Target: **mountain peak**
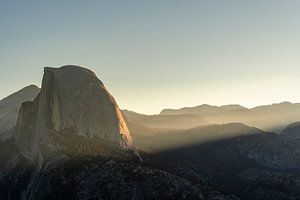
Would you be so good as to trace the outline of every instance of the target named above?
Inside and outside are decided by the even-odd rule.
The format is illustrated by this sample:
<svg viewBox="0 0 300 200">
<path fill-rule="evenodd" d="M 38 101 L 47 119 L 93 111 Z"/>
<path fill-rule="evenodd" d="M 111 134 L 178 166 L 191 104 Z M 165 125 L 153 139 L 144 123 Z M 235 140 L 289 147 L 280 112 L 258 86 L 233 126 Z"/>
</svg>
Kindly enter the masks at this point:
<svg viewBox="0 0 300 200">
<path fill-rule="evenodd" d="M 26 102 L 21 107 L 15 136 L 17 143 L 23 155 L 37 164 L 63 150 L 69 153 L 79 153 L 83 151 L 91 151 L 91 148 L 102 148 L 104 144 L 118 148 L 125 149 L 132 149 L 132 141 L 131 136 L 124 119 L 115 100 L 106 89 L 103 84 L 92 71 L 81 67 L 68 65 L 60 68 L 52 68 L 48 67 L 44 68 L 44 73 L 41 90 L 39 95 L 34 102 Z M 89 146 L 90 140 L 99 140 L 100 142 Z M 77 142 L 70 142 L 70 137 Z"/>
<path fill-rule="evenodd" d="M 0 101 L 0 141 L 6 140 L 11 138 L 13 135 L 13 130 L 16 124 L 18 116 L 18 113 L 22 103 L 25 101 L 30 101 L 34 99 L 37 95 L 38 94 L 40 89 L 37 86 L 33 85 L 29 85 L 18 91 L 1 100 Z"/>
<path fill-rule="evenodd" d="M 29 85 L 25 87 L 22 89 L 20 90 L 39 90 L 39 87 L 33 84 Z"/>
<path fill-rule="evenodd" d="M 52 67 L 44 67 L 44 72 L 50 72 L 59 71 L 63 71 L 73 73 L 79 72 L 82 73 L 88 73 L 92 76 L 95 76 L 96 78 L 96 74 L 92 71 L 86 68 L 80 66 L 74 65 L 65 65 L 63 66 L 58 68 Z"/>
</svg>

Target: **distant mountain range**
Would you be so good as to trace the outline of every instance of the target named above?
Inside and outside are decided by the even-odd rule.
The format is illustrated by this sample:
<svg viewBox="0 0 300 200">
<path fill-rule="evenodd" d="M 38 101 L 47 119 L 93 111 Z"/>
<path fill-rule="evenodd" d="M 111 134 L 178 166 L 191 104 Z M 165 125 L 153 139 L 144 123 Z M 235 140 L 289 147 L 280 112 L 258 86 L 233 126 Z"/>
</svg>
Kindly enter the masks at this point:
<svg viewBox="0 0 300 200">
<path fill-rule="evenodd" d="M 204 105 L 188 108 L 163 110 L 159 115 L 144 115 L 125 110 L 123 112 L 136 145 L 140 149 L 147 152 L 151 152 L 149 162 L 160 168 L 188 178 L 205 179 L 205 183 L 225 194 L 234 194 L 240 198 L 247 200 L 300 199 L 300 139 L 300 124 L 300 103 L 295 103 L 283 102 L 283 103 L 261 106 L 250 109 L 237 105 L 214 106 Z"/>
<path fill-rule="evenodd" d="M 180 115 L 185 114 L 204 115 L 208 115 L 224 113 L 233 111 L 242 110 L 246 110 L 248 109 L 244 107 L 236 104 L 234 105 L 213 106 L 207 104 L 202 104 L 204 105 L 201 105 L 193 107 L 186 107 L 178 109 L 165 109 L 160 112 L 160 115 Z"/>
<path fill-rule="evenodd" d="M 287 125 L 295 122 L 300 121 L 300 103 L 283 102 L 278 104 L 267 105 L 255 107 L 250 109 L 237 105 L 212 106 L 206 104 L 194 107 L 189 107 L 178 109 L 163 109 L 159 115 L 143 115 L 128 111 L 123 111 L 127 119 L 133 123 L 153 128 L 162 129 L 168 128 L 173 129 L 182 129 L 193 128 L 202 125 L 216 124 L 233 123 L 237 122 L 247 124 L 245 125 L 256 127 L 265 131 L 280 133 Z"/>
</svg>

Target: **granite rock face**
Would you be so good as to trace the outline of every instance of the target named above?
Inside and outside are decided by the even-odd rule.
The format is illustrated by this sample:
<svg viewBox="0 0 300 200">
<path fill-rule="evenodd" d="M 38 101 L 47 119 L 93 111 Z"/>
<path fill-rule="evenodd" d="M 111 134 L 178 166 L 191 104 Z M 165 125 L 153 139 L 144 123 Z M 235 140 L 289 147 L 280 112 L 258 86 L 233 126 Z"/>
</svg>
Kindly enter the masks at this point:
<svg viewBox="0 0 300 200">
<path fill-rule="evenodd" d="M 18 147 L 23 155 L 28 159 L 41 166 L 44 160 L 63 153 L 71 153 L 94 152 L 97 147 L 97 142 L 94 142 L 92 147 L 88 141 L 95 141 L 99 140 L 99 147 L 105 144 L 113 148 L 132 149 L 132 142 L 130 133 L 117 104 L 117 103 L 94 73 L 84 68 L 76 66 L 66 66 L 59 68 L 53 68 L 45 67 L 41 91 L 37 98 L 32 102 L 25 102 L 21 107 L 16 129 L 15 138 Z"/>
<path fill-rule="evenodd" d="M 4 141 L 10 139 L 13 135 L 13 130 L 17 122 L 19 111 L 20 108 L 22 103 L 26 101 L 31 101 L 36 97 L 39 92 L 39 88 L 38 87 L 34 85 L 30 85 L 20 90 L 1 100 L 0 101 L 0 141 Z"/>
</svg>

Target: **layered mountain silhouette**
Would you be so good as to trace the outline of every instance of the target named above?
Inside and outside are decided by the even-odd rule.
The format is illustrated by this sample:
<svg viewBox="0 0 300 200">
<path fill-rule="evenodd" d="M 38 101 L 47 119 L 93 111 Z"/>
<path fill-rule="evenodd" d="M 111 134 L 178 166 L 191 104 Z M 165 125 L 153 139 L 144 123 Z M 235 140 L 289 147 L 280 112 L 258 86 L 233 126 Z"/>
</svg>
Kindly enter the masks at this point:
<svg viewBox="0 0 300 200">
<path fill-rule="evenodd" d="M 187 107 L 179 109 L 165 109 L 160 112 L 161 115 L 174 115 L 189 114 L 204 115 L 208 115 L 224 113 L 233 111 L 242 110 L 246 110 L 248 109 L 239 105 L 226 105 L 218 107 L 219 106 L 212 106 L 207 104 L 203 104 L 195 107 Z"/>
<path fill-rule="evenodd" d="M 175 148 L 197 144 L 206 144 L 211 142 L 215 142 L 232 138 L 240 137 L 264 133 L 261 130 L 251 127 L 245 125 L 240 123 L 231 123 L 222 125 L 218 124 L 212 125 L 208 125 L 196 127 L 192 129 L 180 130 L 167 130 L 157 133 L 149 133 L 139 132 L 143 129 L 135 129 L 133 125 L 128 126 L 132 129 L 132 134 L 136 145 L 141 149 L 145 148 L 145 150 L 153 152 L 167 150 Z"/>
<path fill-rule="evenodd" d="M 272 133 L 267 133 L 259 131 L 253 132 L 252 128 L 248 128 L 248 135 L 236 134 L 235 131 L 239 129 L 237 125 L 230 125 L 235 137 L 229 137 L 222 139 L 212 140 L 205 142 L 196 139 L 206 134 L 217 133 L 221 134 L 228 133 L 228 125 L 219 125 L 215 126 L 181 132 L 181 140 L 187 141 L 186 145 L 176 146 L 171 145 L 163 150 L 159 149 L 158 152 L 156 148 L 160 144 L 166 145 L 172 138 L 172 134 L 161 137 L 150 138 L 150 141 L 157 145 L 154 146 L 148 143 L 147 145 L 141 144 L 155 152 L 150 155 L 153 160 L 151 162 L 163 169 L 172 172 L 177 175 L 190 178 L 199 176 L 204 179 L 206 184 L 225 194 L 233 194 L 241 199 L 251 200 L 256 199 L 264 200 L 279 199 L 300 199 L 299 171 L 300 167 L 300 155 L 292 145 L 284 140 L 279 135 Z"/>
<path fill-rule="evenodd" d="M 29 86 L 0 101 L 0 199 L 170 199 L 228 199 L 263 200 L 286 199 L 291 200 L 300 199 L 300 145 L 299 104 L 283 103 L 257 107 L 250 109 L 237 105 L 216 106 L 204 105 L 176 110 L 166 109 L 158 115 L 145 115 L 125 110 L 121 111 L 113 97 L 92 71 L 78 66 L 69 65 L 58 68 L 45 68 L 41 89 L 35 86 Z M 266 131 L 276 129 L 278 133 Z"/>
<path fill-rule="evenodd" d="M 12 126 L 8 127 L 11 136 L 0 142 L 0 199 L 147 199 L 236 199 L 231 195 L 225 196 L 214 190 L 201 181 L 195 182 L 183 176 L 177 175 L 163 169 L 151 162 L 152 158 L 143 152 L 139 152 L 147 160 L 143 163 L 133 143 L 131 134 L 115 100 L 94 73 L 87 69 L 77 66 L 64 66 L 60 68 L 45 68 L 41 89 L 31 86 L 35 92 L 28 90 L 18 92 L 12 96 L 3 100 L 3 111 L 12 109 L 11 105 L 20 108 L 18 112 L 8 115 L 3 112 L 4 128 L 6 124 L 5 121 L 11 121 Z"/>
<path fill-rule="evenodd" d="M 146 115 L 135 113 L 131 111 L 123 111 L 125 116 L 131 123 L 140 125 L 155 129 L 163 129 L 167 128 L 172 129 L 182 129 L 193 128 L 202 125 L 233 123 L 237 122 L 246 124 L 246 125 L 258 128 L 265 131 L 280 133 L 287 125 L 298 121 L 300 117 L 300 103 L 281 102 L 283 103 L 261 106 L 255 107 L 250 109 L 237 105 L 212 106 L 206 104 L 194 107 L 189 107 L 178 109 L 163 109 L 159 115 Z"/>
</svg>

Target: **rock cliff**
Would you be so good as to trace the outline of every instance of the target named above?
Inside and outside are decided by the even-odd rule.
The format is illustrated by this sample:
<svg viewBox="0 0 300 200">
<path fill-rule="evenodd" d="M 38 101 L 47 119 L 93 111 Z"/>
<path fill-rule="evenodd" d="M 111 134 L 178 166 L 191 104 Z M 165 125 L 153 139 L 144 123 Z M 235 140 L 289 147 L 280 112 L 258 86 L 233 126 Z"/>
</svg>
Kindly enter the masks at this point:
<svg viewBox="0 0 300 200">
<path fill-rule="evenodd" d="M 4 141 L 10 139 L 13 135 L 13 130 L 17 122 L 19 111 L 20 108 L 22 103 L 26 101 L 31 101 L 36 97 L 39 92 L 39 88 L 38 87 L 34 85 L 30 85 L 16 92 L 1 100 L 0 101 L 0 141 Z"/>
<path fill-rule="evenodd" d="M 101 151 L 105 151 L 105 147 L 125 149 L 125 150 L 133 148 L 130 133 L 117 104 L 114 99 L 94 73 L 84 68 L 76 66 L 64 66 L 60 68 L 52 68 L 46 67 L 44 70 L 41 92 L 33 102 L 26 102 L 22 104 L 16 128 L 15 139 L 18 147 L 23 155 L 28 159 L 41 166 L 44 161 L 58 155 L 64 154 L 93 153 Z"/>
</svg>

